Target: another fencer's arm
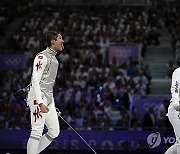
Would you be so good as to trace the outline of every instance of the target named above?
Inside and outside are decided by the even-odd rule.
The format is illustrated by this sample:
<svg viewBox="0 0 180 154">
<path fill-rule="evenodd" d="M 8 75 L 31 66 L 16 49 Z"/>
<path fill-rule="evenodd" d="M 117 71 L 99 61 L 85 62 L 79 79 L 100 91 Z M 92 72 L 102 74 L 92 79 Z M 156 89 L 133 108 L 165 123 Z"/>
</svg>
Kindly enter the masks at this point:
<svg viewBox="0 0 180 154">
<path fill-rule="evenodd" d="M 180 74 L 179 70 L 175 70 L 172 75 L 171 91 L 172 99 L 174 106 L 176 110 L 180 110 L 180 89 L 179 84 L 180 86 L 180 80 L 179 82 L 180 78 Z"/>
</svg>

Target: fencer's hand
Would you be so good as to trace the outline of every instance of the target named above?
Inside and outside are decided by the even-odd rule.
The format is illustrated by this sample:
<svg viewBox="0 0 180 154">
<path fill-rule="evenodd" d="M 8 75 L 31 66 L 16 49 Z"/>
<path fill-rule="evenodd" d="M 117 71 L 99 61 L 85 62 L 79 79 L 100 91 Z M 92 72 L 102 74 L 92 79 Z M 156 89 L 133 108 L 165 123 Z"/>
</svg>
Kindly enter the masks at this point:
<svg viewBox="0 0 180 154">
<path fill-rule="evenodd" d="M 39 105 L 39 106 L 41 110 L 42 113 L 47 113 L 49 110 L 49 108 L 45 105 L 42 103 L 40 104 Z"/>
<path fill-rule="evenodd" d="M 176 101 L 177 102 L 173 102 L 173 105 L 176 111 L 180 111 L 180 102 Z"/>
</svg>

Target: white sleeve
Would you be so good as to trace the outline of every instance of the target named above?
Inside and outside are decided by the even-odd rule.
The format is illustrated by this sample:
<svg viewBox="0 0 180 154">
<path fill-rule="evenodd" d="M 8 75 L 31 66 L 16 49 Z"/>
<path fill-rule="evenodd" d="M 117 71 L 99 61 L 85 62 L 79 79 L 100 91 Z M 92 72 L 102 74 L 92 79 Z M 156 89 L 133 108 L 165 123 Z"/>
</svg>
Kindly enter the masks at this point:
<svg viewBox="0 0 180 154">
<path fill-rule="evenodd" d="M 175 70 L 173 73 L 172 77 L 171 90 L 172 100 L 177 101 L 179 102 L 180 100 L 179 96 L 180 90 L 179 92 L 180 88 L 179 85 L 180 87 L 180 74 L 179 70 Z"/>
<path fill-rule="evenodd" d="M 47 64 L 47 57 L 42 54 L 40 54 L 36 56 L 34 60 L 33 67 L 32 81 L 32 85 L 34 90 L 37 101 L 38 104 L 43 103 L 42 95 L 41 93 L 40 84 L 39 84 L 44 70 Z"/>
</svg>

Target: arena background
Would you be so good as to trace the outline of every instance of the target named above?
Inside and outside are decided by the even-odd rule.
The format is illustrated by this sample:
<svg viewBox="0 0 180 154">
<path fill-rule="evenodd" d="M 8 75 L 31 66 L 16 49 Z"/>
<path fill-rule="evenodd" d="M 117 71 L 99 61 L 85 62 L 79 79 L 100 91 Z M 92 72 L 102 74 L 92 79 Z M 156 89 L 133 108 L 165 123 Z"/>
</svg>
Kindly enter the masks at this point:
<svg viewBox="0 0 180 154">
<path fill-rule="evenodd" d="M 14 95 L 11 94 L 25 87 L 29 84 L 31 75 L 33 58 L 39 52 L 43 50 L 46 46 L 43 35 L 49 30 L 61 30 L 64 39 L 65 50 L 57 56 L 60 64 L 54 89 L 54 93 L 56 105 L 62 112 L 62 116 L 70 123 L 99 154 L 121 154 L 128 153 L 146 154 L 164 153 L 175 141 L 173 130 L 166 116 L 168 106 L 170 97 L 170 85 L 172 72 L 176 67 L 176 59 L 179 54 L 179 41 L 180 37 L 179 28 L 179 0 L 82 0 L 0 0 L 0 100 L 0 154 L 10 153 L 13 154 L 26 153 L 26 145 L 30 132 L 30 123 L 29 110 L 24 99 L 26 98 L 26 93 L 22 91 Z M 84 153 L 93 153 L 79 137 L 64 123 L 60 119 L 61 133 L 43 153 L 79 154 Z M 7 99 L 3 99 L 10 95 L 12 96 Z"/>
</svg>

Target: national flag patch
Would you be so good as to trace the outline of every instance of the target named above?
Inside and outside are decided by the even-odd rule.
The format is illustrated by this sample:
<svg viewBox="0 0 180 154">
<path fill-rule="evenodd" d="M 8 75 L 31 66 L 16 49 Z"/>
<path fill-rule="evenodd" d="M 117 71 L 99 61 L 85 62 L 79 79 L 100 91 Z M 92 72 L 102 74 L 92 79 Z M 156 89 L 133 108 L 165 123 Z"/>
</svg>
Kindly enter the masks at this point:
<svg viewBox="0 0 180 154">
<path fill-rule="evenodd" d="M 36 71 L 38 71 L 38 69 L 42 69 L 42 64 L 40 60 L 36 65 L 37 69 Z"/>
<path fill-rule="evenodd" d="M 38 59 L 43 59 L 43 56 L 38 56 Z"/>
</svg>

